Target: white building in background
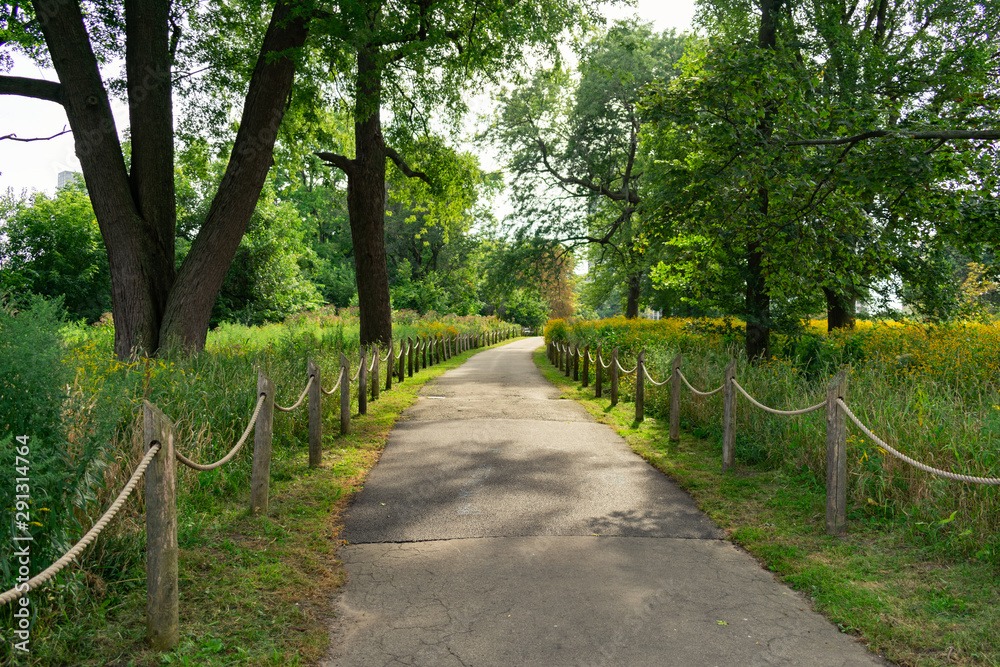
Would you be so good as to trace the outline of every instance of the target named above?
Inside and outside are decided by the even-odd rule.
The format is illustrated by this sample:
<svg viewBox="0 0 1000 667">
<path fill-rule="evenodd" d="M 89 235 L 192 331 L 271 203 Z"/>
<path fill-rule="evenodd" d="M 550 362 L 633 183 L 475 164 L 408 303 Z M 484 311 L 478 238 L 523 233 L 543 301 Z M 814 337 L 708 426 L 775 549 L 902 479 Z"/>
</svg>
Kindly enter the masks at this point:
<svg viewBox="0 0 1000 667">
<path fill-rule="evenodd" d="M 82 184 L 83 180 L 81 172 L 71 171 L 62 171 L 58 173 L 57 180 L 57 189 L 61 189 L 69 183 L 78 179 Z"/>
</svg>

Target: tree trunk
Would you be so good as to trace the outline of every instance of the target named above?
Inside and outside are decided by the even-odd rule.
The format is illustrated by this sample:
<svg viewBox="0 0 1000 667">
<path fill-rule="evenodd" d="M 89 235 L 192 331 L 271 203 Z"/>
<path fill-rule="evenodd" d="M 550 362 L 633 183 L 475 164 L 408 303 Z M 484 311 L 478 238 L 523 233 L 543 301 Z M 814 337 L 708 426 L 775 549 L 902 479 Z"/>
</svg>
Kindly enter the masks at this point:
<svg viewBox="0 0 1000 667">
<path fill-rule="evenodd" d="M 764 249 L 760 239 L 752 239 L 748 244 L 748 265 L 746 289 L 746 352 L 749 359 L 753 362 L 770 359 L 770 298 L 766 278 L 763 271 Z M 776 46 L 778 22 L 782 0 L 761 0 L 761 19 L 758 37 L 758 48 L 774 50 Z M 769 192 L 766 182 L 758 188 L 758 230 L 766 229 L 769 215 Z M 768 142 L 772 137 L 774 104 L 767 104 L 758 131 L 763 141 Z"/>
<path fill-rule="evenodd" d="M 115 323 L 115 350 L 118 358 L 126 358 L 135 351 L 154 352 L 158 345 L 158 317 L 173 278 L 173 186 L 172 147 L 165 154 L 172 160 L 166 176 L 149 171 L 153 161 L 137 168 L 134 179 L 129 179 L 109 102 L 78 3 L 55 0 L 40 0 L 34 4 L 46 43 L 63 90 L 62 100 L 73 133 L 76 151 L 108 256 L 112 285 L 112 300 Z M 150 114 L 148 132 L 139 131 L 136 161 L 149 151 L 163 150 L 161 136 L 166 131 L 173 140 L 169 89 L 169 55 L 166 50 L 167 22 L 164 12 L 170 3 L 149 4 L 140 12 L 134 3 L 127 4 L 127 38 L 131 46 L 132 38 L 146 40 L 142 48 L 129 48 L 127 55 L 138 61 L 129 65 L 129 98 Z M 165 191 L 171 192 L 169 207 L 145 201 L 146 197 L 154 198 Z M 150 73 L 144 84 L 131 80 L 143 69 Z M 169 225 L 170 234 L 164 240 L 162 231 Z M 167 111 L 152 108 L 167 103 Z M 162 25 L 145 24 L 162 19 Z M 168 89 L 164 99 L 164 83 Z"/>
<path fill-rule="evenodd" d="M 223 280 L 254 209 L 272 158 L 272 150 L 294 73 L 294 63 L 287 57 L 267 62 L 271 53 L 291 51 L 303 45 L 307 34 L 306 19 L 281 2 L 276 5 L 249 88 L 240 127 L 227 170 L 202 229 L 176 278 L 174 265 L 175 201 L 168 0 L 126 0 L 126 69 L 132 140 L 131 173 L 127 172 L 110 105 L 77 1 L 37 0 L 34 5 L 48 50 L 60 80 L 61 93 L 57 100 L 66 110 L 88 191 L 108 255 L 111 274 L 116 356 L 123 359 L 134 353 L 154 354 L 167 343 L 200 350 L 204 345 L 211 312 Z"/>
<path fill-rule="evenodd" d="M 753 362 L 770 359 L 769 337 L 770 333 L 770 299 L 762 266 L 764 255 L 759 243 L 751 243 L 748 247 L 748 270 L 746 286 L 746 356 Z"/>
<path fill-rule="evenodd" d="M 629 274 L 628 279 L 628 286 L 625 318 L 630 319 L 638 318 L 639 301 L 642 275 L 637 272 Z"/>
<path fill-rule="evenodd" d="M 381 88 L 381 67 L 375 47 L 362 47 L 359 51 L 355 127 L 356 156 L 348 173 L 348 208 L 354 251 L 359 303 L 361 345 L 388 345 L 392 335 L 391 309 L 384 232 L 384 221 L 386 201 L 386 150 L 380 122 Z"/>
<path fill-rule="evenodd" d="M 228 165 L 203 225 L 178 273 L 174 287 L 169 296 L 160 331 L 160 344 L 198 350 L 204 347 L 212 310 L 229 267 L 254 211 L 268 171 L 273 163 L 273 148 L 294 78 L 295 62 L 289 55 L 274 59 L 274 53 L 289 53 L 303 46 L 308 33 L 306 18 L 286 3 L 280 1 L 275 6 L 249 86 L 237 135 Z"/>
<path fill-rule="evenodd" d="M 822 287 L 827 303 L 828 332 L 838 329 L 853 329 L 855 325 L 856 299 L 853 295 L 839 294 L 835 291 L 826 287 Z"/>
<path fill-rule="evenodd" d="M 141 320 L 146 339 L 140 343 L 142 353 L 155 353 L 159 346 L 159 328 L 176 275 L 175 260 L 176 196 L 175 194 L 171 66 L 172 62 L 168 35 L 170 0 L 153 2 L 126 0 L 124 8 L 126 20 L 126 65 L 131 141 L 130 187 L 141 222 L 139 265 L 143 273 L 140 280 L 120 280 L 113 291 L 119 294 L 118 303 L 125 302 L 137 281 L 141 283 L 147 300 Z M 116 323 L 116 350 L 120 358 L 133 350 L 125 348 L 137 344 L 131 335 L 119 335 Z M 120 318 L 119 309 L 115 309 L 116 321 Z"/>
</svg>

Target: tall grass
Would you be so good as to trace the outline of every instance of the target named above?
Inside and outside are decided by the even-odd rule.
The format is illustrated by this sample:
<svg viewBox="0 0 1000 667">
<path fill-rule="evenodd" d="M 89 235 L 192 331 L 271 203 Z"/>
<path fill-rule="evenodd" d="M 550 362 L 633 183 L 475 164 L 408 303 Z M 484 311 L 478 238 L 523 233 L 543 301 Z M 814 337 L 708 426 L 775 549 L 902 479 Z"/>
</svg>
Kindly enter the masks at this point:
<svg viewBox="0 0 1000 667">
<path fill-rule="evenodd" d="M 88 530 L 121 489 L 142 456 L 141 405 L 147 399 L 174 421 L 177 450 L 203 464 L 219 459 L 235 444 L 253 414 L 259 370 L 275 383 L 277 404 L 292 405 L 307 384 L 307 358 L 320 366 L 323 388 L 331 389 L 338 374 L 341 352 L 351 360 L 352 375 L 359 363 L 359 322 L 356 309 L 326 310 L 292 316 L 285 323 L 251 327 L 226 323 L 209 333 L 205 350 L 193 355 L 172 354 L 118 361 L 113 354 L 114 332 L 110 320 L 91 326 L 62 324 L 56 304 L 43 303 L 16 317 L 8 310 L 0 312 L 0 362 L 0 414 L 8 415 L 0 433 L 0 462 L 10 471 L 11 437 L 25 432 L 37 439 L 38 488 L 51 512 L 49 520 L 35 531 L 44 550 L 33 551 L 32 576 L 46 567 Z M 141 483 L 117 517 L 72 568 L 32 597 L 40 601 L 31 636 L 41 639 L 71 614 L 77 599 L 113 588 L 120 593 L 145 585 L 143 500 Z M 193 541 L 220 501 L 244 496 L 249 493 L 253 439 L 229 464 L 208 473 L 177 468 L 180 542 Z M 422 317 L 407 311 L 395 313 L 394 338 L 490 332 L 503 324 L 494 318 L 443 316 Z M 286 474 L 279 461 L 308 446 L 308 413 L 306 408 L 274 415 L 274 475 Z M 10 606 L 0 610 L 0 641 L 9 648 L 10 614 Z M 2 591 L 13 585 L 13 577 L 2 569 Z M 339 401 L 325 401 L 324 411 L 339 412 Z M 0 549 L 0 568 L 12 560 Z M 357 384 L 352 382 L 352 405 L 356 406 Z M 379 373 L 384 382 L 387 363 Z"/>
<path fill-rule="evenodd" d="M 742 323 L 726 320 L 626 320 L 619 318 L 590 322 L 550 321 L 546 338 L 584 345 L 618 346 L 629 367 L 639 349 L 646 349 L 649 372 L 657 381 L 669 377 L 672 357 L 683 352 L 682 371 L 695 387 L 705 391 L 720 386 L 727 362 L 737 359 L 736 379 L 756 399 L 778 409 L 797 409 L 824 401 L 828 381 L 842 368 L 849 368 L 848 403 L 855 414 L 888 444 L 918 460 L 941 469 L 984 477 L 1000 477 L 1000 326 L 971 323 L 942 326 L 889 322 L 859 322 L 857 329 L 826 335 L 824 322 L 807 322 L 805 332 L 795 337 L 778 337 L 774 345 L 777 355 L 762 363 L 750 364 L 741 349 Z M 1000 494 L 997 487 L 951 481 L 919 471 L 889 455 L 848 424 L 849 520 L 898 527 L 913 541 L 944 557 L 977 559 L 1000 566 Z M 825 483 L 825 424 L 823 411 L 796 417 L 771 416 L 737 396 L 735 458 L 748 470 L 780 467 L 813 474 L 818 482 Z M 722 397 L 697 398 L 684 388 L 680 399 L 682 423 L 690 430 L 721 439 Z M 655 416 L 669 416 L 669 385 L 647 388 L 647 410 Z M 634 394 L 634 378 L 623 378 L 622 392 L 626 399 Z"/>
</svg>

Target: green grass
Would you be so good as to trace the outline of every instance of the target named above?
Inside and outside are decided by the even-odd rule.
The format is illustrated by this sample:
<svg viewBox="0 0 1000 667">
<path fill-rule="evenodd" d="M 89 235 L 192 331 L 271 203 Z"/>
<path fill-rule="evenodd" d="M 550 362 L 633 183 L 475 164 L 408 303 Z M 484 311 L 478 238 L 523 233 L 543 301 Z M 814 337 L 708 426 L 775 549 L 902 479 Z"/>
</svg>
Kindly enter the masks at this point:
<svg viewBox="0 0 1000 667">
<path fill-rule="evenodd" d="M 1000 665 L 1000 574 L 988 561 L 943 559 L 926 536 L 914 536 L 912 522 L 906 517 L 878 517 L 855 508 L 849 516 L 849 534 L 845 539 L 825 536 L 825 481 L 810 469 L 764 460 L 751 465 L 739 459 L 733 472 L 721 473 L 721 442 L 707 429 L 697 431 L 702 437 L 682 430 L 680 442 L 670 442 L 668 424 L 648 416 L 640 426 L 634 423 L 634 404 L 623 402 L 611 409 L 608 398 L 594 399 L 592 388 L 583 389 L 550 364 L 540 349 L 534 359 L 546 377 L 570 398 L 583 404 L 597 420 L 610 425 L 644 458 L 680 484 L 733 541 L 750 552 L 788 584 L 812 597 L 815 607 L 846 632 L 859 636 L 871 649 L 902 665 Z M 944 530 L 948 525 L 926 526 L 927 531 Z"/>
<path fill-rule="evenodd" d="M 44 589 L 32 594 L 33 605 L 46 606 L 46 619 L 32 634 L 31 654 L 15 656 L 15 665 L 113 665 L 145 667 L 155 665 L 310 665 L 322 658 L 329 646 L 328 620 L 332 614 L 331 601 L 344 576 L 337 558 L 341 513 L 378 459 L 393 425 L 427 381 L 455 367 L 479 350 L 473 350 L 416 373 L 369 403 L 367 416 L 353 415 L 350 434 L 339 436 L 339 399 L 324 400 L 324 459 L 321 467 L 308 468 L 308 448 L 301 428 L 288 430 L 273 453 L 269 510 L 266 516 L 249 516 L 247 484 L 219 483 L 220 472 L 181 471 L 178 524 L 180 608 L 180 645 L 174 652 L 156 653 L 145 642 L 145 575 L 143 522 L 135 508 L 116 519 L 115 531 L 82 559 L 81 568 L 60 576 L 47 595 Z M 276 415 L 276 419 L 305 419 L 305 405 L 295 413 Z M 9 657 L 0 653 L 0 665 Z"/>
</svg>

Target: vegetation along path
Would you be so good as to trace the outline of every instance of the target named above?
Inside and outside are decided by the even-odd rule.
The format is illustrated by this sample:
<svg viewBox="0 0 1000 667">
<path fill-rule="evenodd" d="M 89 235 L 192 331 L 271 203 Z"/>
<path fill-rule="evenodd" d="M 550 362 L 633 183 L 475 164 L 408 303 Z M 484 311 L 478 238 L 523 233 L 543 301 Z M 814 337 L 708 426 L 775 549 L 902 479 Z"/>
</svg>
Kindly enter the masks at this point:
<svg viewBox="0 0 1000 667">
<path fill-rule="evenodd" d="M 595 423 L 579 404 L 559 399 L 560 392 L 543 378 L 530 357 L 542 339 L 532 338 L 481 353 L 429 384 L 394 429 L 380 461 L 348 512 L 341 555 L 349 578 L 336 601 L 332 646 L 324 666 L 403 665 L 844 665 L 885 664 L 815 612 L 803 597 L 777 582 L 750 557 L 721 539 L 721 531 L 670 481 L 643 461 L 607 426 Z"/>
</svg>

